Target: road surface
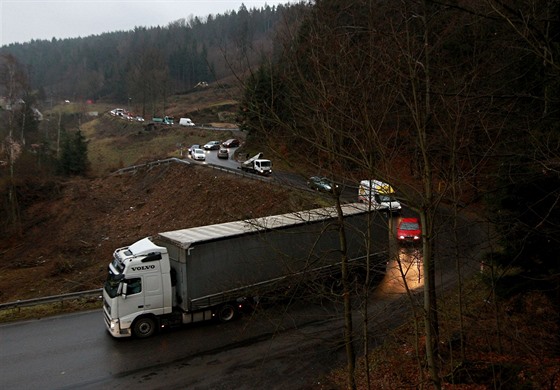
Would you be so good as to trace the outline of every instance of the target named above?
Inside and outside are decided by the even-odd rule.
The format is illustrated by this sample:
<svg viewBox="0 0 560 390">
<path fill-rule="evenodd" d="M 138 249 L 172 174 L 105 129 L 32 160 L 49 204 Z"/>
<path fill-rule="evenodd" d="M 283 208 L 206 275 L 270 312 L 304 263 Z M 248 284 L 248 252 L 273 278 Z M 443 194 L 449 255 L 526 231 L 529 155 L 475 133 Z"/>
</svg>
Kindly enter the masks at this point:
<svg viewBox="0 0 560 390">
<path fill-rule="evenodd" d="M 314 385 L 334 366 L 344 364 L 344 350 L 342 346 L 341 306 L 325 299 L 308 300 L 301 298 L 287 304 L 280 304 L 260 310 L 254 315 L 226 324 L 204 323 L 173 329 L 146 340 L 126 339 L 114 339 L 106 332 L 101 310 L 0 326 L 0 389 L 172 389 L 177 388 L 200 389 L 299 389 Z M 385 276 L 369 299 L 370 333 L 372 339 L 380 340 L 408 314 L 409 307 L 400 273 L 404 270 L 409 287 L 420 292 L 422 285 L 421 264 L 421 252 L 415 247 L 403 247 L 391 243 L 392 253 Z M 485 250 L 484 244 L 487 240 L 479 224 L 465 220 L 458 228 L 459 246 L 452 245 L 451 228 L 443 215 L 438 223 L 436 252 L 438 283 L 443 286 L 455 282 L 455 253 L 461 254 L 464 264 L 463 273 L 473 273 L 478 269 L 477 256 Z M 359 330 L 360 316 L 355 315 L 355 330 Z M 356 341 L 358 351 L 361 343 Z"/>
</svg>

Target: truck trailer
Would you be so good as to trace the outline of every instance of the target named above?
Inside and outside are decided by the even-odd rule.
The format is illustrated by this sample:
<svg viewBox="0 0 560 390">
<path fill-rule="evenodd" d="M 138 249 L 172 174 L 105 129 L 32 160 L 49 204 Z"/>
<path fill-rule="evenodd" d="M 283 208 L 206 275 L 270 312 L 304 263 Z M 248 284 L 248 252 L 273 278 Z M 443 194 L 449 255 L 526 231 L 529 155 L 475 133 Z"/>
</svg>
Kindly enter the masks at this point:
<svg viewBox="0 0 560 390">
<path fill-rule="evenodd" d="M 289 285 L 303 283 L 340 272 L 339 227 L 336 208 L 330 207 L 285 214 L 165 232 L 142 239 L 127 247 L 118 248 L 114 252 L 103 291 L 103 309 L 106 326 L 113 337 L 148 337 L 161 328 L 214 319 L 224 322 L 230 321 L 243 311 L 245 305 L 254 302 L 256 297 L 267 298 Z M 369 211 L 365 204 L 355 203 L 342 206 L 348 246 L 347 256 L 352 265 L 365 264 L 367 257 L 384 269 L 387 260 L 388 234 L 386 223 L 379 213 Z M 368 244 L 365 237 L 371 237 Z"/>
</svg>

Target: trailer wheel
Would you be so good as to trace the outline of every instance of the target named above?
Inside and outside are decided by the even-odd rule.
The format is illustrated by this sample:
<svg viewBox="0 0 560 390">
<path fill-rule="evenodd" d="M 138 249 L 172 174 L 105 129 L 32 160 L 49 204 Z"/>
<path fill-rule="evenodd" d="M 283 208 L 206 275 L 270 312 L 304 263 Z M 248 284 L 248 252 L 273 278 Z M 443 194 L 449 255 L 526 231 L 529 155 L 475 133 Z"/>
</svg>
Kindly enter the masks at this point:
<svg viewBox="0 0 560 390">
<path fill-rule="evenodd" d="M 138 338 L 146 338 L 151 337 L 155 333 L 156 329 L 156 322 L 153 318 L 149 317 L 141 317 L 134 322 L 132 331 L 134 336 Z"/>
<path fill-rule="evenodd" d="M 220 306 L 218 310 L 217 316 L 219 321 L 222 322 L 226 322 L 230 321 L 236 317 L 237 311 L 235 307 L 233 305 L 229 304 L 225 304 L 221 306 Z"/>
</svg>

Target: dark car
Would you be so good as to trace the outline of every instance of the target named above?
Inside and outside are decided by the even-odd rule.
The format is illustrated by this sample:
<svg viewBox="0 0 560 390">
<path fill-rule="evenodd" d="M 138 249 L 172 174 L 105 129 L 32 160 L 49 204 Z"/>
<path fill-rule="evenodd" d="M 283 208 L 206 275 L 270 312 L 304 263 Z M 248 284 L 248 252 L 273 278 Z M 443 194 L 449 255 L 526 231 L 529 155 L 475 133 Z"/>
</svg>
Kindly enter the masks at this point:
<svg viewBox="0 0 560 390">
<path fill-rule="evenodd" d="M 227 159 L 229 158 L 229 153 L 227 149 L 225 148 L 220 148 L 218 151 L 217 156 L 218 158 Z"/>
<path fill-rule="evenodd" d="M 397 239 L 401 242 L 420 242 L 421 238 L 421 227 L 418 218 L 402 218 L 397 226 Z"/>
<path fill-rule="evenodd" d="M 307 182 L 308 187 L 315 190 L 326 192 L 333 192 L 333 188 L 334 188 L 332 181 L 331 181 L 325 177 L 311 176 Z M 338 188 L 338 185 L 336 185 L 336 188 Z"/>
<path fill-rule="evenodd" d="M 239 147 L 240 145 L 240 141 L 237 139 L 228 139 L 222 143 L 222 147 L 223 146 L 227 148 L 234 147 Z"/>
</svg>

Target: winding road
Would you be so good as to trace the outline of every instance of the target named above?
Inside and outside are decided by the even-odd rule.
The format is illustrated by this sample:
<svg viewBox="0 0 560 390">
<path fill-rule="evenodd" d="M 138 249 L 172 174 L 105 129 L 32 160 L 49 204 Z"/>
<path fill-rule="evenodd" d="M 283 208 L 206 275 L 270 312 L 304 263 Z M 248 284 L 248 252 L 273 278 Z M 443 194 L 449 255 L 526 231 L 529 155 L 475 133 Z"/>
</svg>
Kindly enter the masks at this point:
<svg viewBox="0 0 560 390">
<path fill-rule="evenodd" d="M 334 366 L 344 364 L 341 309 L 339 303 L 326 300 L 302 298 L 269 307 L 230 323 L 223 324 L 207 323 L 185 326 L 163 332 L 149 339 L 114 339 L 106 332 L 101 310 L 0 325 L 0 389 L 7 389 L 232 389 L 297 389 L 312 385 L 319 387 L 317 381 Z M 422 278 L 421 271 L 421 253 L 417 248 L 398 246 L 393 238 L 390 247 L 391 254 L 384 277 L 372 292 L 368 302 L 370 334 L 373 340 L 382 340 L 389 330 L 397 326 L 410 311 L 401 274 L 405 273 L 408 286 L 421 297 Z M 488 248 L 483 247 L 488 240 L 481 224 L 471 218 L 460 219 L 460 226 L 450 226 L 450 218 L 443 214 L 439 216 L 435 250 L 439 284 L 441 292 L 457 281 L 456 259 L 459 254 L 464 275 L 478 271 L 478 255 Z M 359 329 L 360 317 L 356 309 L 355 329 Z M 395 220 L 387 219 L 393 226 Z M 454 228 L 458 234 L 451 234 Z M 456 244 L 454 237 L 460 237 Z"/>
</svg>

